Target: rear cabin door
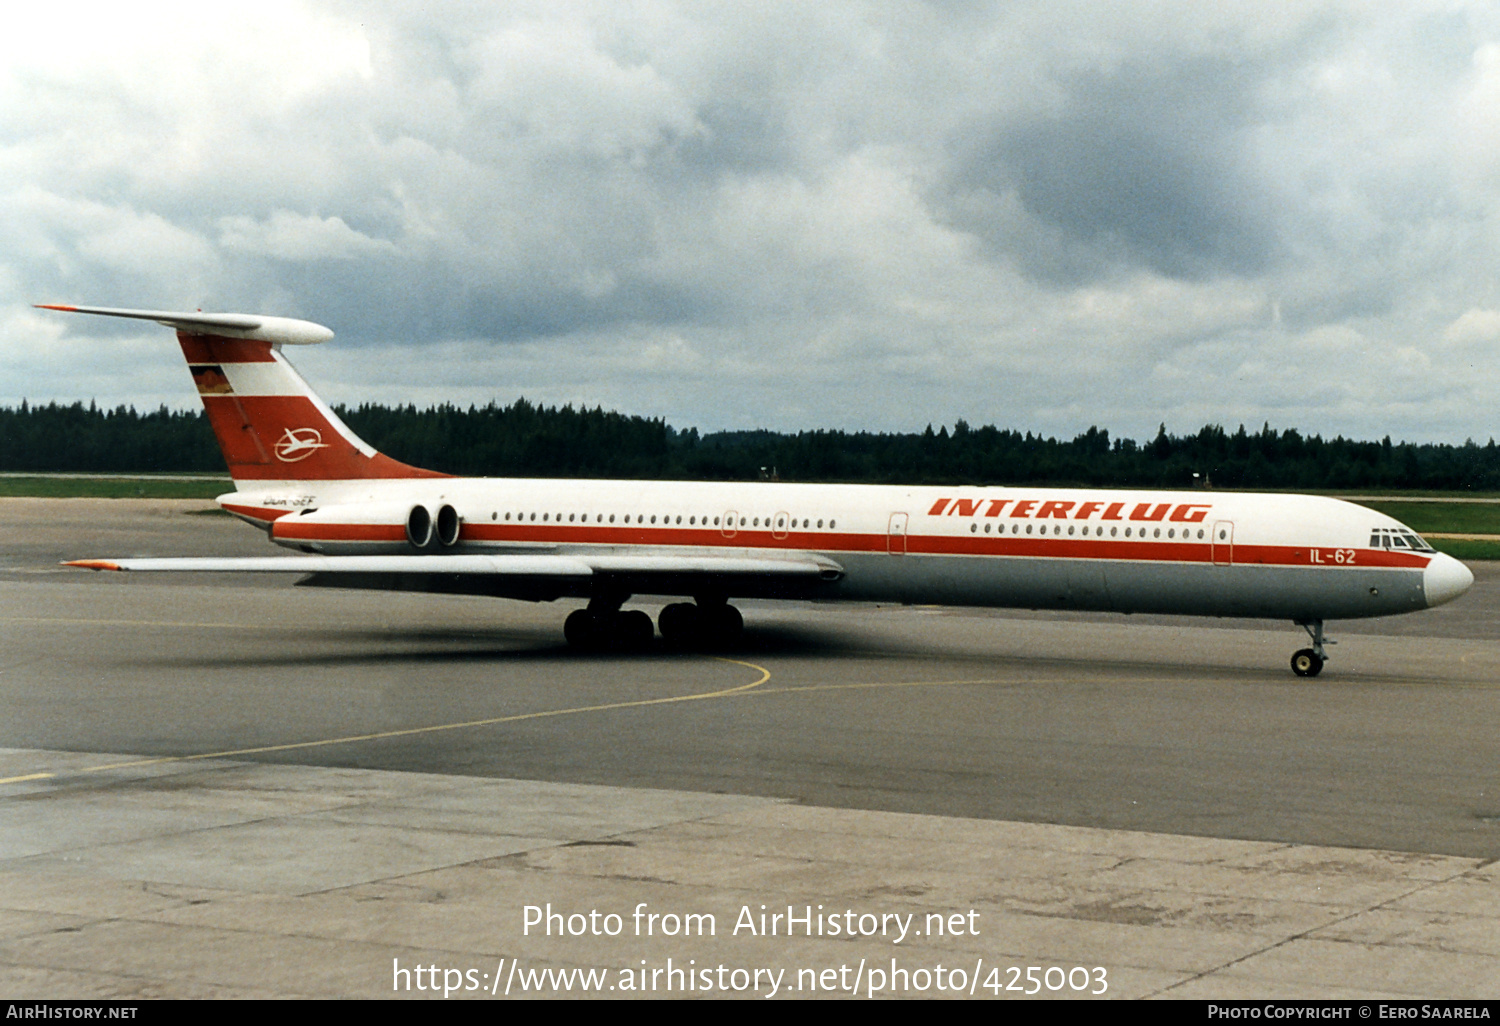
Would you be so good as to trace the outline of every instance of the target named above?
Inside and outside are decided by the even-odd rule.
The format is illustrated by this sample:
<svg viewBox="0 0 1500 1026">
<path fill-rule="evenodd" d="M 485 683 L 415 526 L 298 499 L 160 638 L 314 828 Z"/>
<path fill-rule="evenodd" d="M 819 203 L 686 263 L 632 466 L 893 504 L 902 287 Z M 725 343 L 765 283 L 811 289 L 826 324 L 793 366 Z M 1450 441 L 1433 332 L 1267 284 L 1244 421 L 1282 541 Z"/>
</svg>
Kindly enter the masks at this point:
<svg viewBox="0 0 1500 1026">
<path fill-rule="evenodd" d="M 905 555 L 907 548 L 908 514 L 901 512 L 891 514 L 888 527 L 888 552 L 893 555 Z"/>
<path fill-rule="evenodd" d="M 1212 558 L 1215 565 L 1229 566 L 1233 564 L 1233 536 L 1234 526 L 1231 521 L 1218 521 L 1213 524 L 1211 545 L 1212 553 Z"/>
</svg>

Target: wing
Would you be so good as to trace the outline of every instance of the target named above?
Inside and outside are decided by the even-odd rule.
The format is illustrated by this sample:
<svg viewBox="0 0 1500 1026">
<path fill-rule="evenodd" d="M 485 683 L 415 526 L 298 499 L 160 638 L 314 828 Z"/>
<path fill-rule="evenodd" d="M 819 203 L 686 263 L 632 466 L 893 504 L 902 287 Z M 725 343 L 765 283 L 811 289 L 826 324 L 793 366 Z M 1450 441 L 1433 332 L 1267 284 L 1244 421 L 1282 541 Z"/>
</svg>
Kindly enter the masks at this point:
<svg viewBox="0 0 1500 1026">
<path fill-rule="evenodd" d="M 89 569 L 134 572 L 235 572 L 304 574 L 303 586 L 480 594 L 539 600 L 589 596 L 601 583 L 626 594 L 693 595 L 709 592 L 729 597 L 815 597 L 828 592 L 845 576 L 842 566 L 824 557 L 801 553 L 772 558 L 662 554 L 457 554 L 449 555 L 413 555 L 141 558 L 75 560 L 63 565 Z"/>
</svg>

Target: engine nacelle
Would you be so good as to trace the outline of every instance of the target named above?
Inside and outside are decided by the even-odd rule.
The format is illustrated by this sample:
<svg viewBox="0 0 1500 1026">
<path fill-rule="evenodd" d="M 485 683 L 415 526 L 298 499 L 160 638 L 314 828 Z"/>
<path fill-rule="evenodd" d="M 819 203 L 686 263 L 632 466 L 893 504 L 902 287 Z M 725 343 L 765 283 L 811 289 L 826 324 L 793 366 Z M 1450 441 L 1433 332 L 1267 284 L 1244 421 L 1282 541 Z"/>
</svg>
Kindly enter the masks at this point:
<svg viewBox="0 0 1500 1026">
<path fill-rule="evenodd" d="M 367 554 L 429 552 L 457 545 L 461 531 L 461 518 L 452 505 L 444 504 L 433 514 L 427 505 L 419 503 L 363 503 L 326 506 L 284 516 L 271 523 L 270 536 L 278 544 L 308 552 L 332 554 Z"/>
</svg>

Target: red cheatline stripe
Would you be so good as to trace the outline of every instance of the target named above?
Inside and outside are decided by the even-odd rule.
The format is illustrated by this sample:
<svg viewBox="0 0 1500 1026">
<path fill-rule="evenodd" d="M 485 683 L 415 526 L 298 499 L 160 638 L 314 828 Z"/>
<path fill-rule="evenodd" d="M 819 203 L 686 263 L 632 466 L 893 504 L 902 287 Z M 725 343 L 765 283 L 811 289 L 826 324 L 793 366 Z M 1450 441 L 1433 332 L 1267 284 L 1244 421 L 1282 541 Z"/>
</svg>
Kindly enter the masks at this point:
<svg viewBox="0 0 1500 1026">
<path fill-rule="evenodd" d="M 231 504 L 223 504 L 222 508 L 231 513 L 269 522 L 288 515 L 292 511 L 286 510 L 277 510 Z"/>
<path fill-rule="evenodd" d="M 289 540 L 325 541 L 384 541 L 403 542 L 407 540 L 404 525 L 352 525 L 311 523 L 292 518 L 279 520 L 273 527 L 273 538 Z"/>
<path fill-rule="evenodd" d="M 813 551 L 836 555 L 842 552 L 887 552 L 887 538 L 884 534 L 829 533 L 791 533 L 784 539 L 775 538 L 768 532 L 742 529 L 732 538 L 725 538 L 717 529 L 665 528 L 626 526 L 511 525 L 468 523 L 462 527 L 461 541 L 605 545 L 610 546 L 653 545 L 705 548 Z M 1013 537 L 997 538 L 911 535 L 906 538 L 908 555 L 1021 557 L 1140 562 L 1212 563 L 1215 550 L 1209 543 Z M 1421 555 L 1374 550 L 1237 544 L 1233 548 L 1234 565 L 1323 566 L 1351 565 L 1357 568 L 1422 569 L 1428 561 Z M 404 542 L 403 525 L 337 524 L 280 521 L 275 536 L 293 540 L 343 542 Z M 1340 563 L 1338 553 L 1354 553 L 1354 564 Z"/>
</svg>

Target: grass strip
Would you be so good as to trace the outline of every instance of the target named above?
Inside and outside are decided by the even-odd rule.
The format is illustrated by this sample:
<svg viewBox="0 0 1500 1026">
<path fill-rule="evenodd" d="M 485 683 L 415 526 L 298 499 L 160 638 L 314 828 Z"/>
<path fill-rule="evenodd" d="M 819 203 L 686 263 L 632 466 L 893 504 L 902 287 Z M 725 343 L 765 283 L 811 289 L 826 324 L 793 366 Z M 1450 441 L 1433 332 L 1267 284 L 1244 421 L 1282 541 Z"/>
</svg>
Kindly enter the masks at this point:
<svg viewBox="0 0 1500 1026">
<path fill-rule="evenodd" d="M 231 480 L 177 480 L 166 478 L 101 477 L 95 478 L 22 477 L 0 477 L 0 497 L 89 498 L 209 499 L 235 489 Z"/>
</svg>

